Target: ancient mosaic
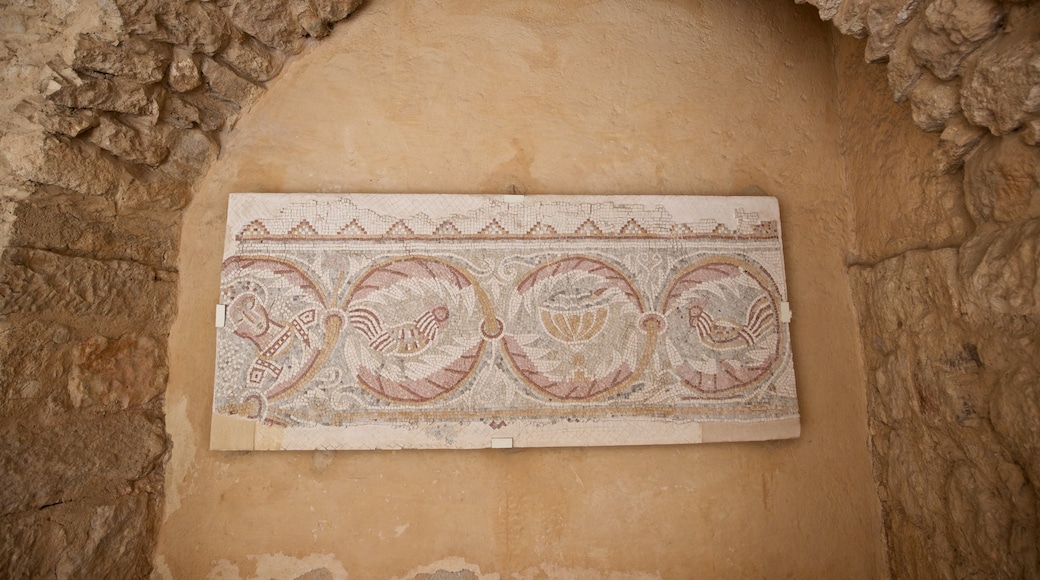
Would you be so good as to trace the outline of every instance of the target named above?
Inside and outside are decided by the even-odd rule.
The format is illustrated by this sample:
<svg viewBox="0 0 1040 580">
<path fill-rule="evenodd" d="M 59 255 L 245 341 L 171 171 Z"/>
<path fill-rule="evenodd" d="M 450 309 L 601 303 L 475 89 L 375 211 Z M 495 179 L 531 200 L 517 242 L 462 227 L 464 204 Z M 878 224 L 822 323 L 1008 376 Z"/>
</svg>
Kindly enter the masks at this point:
<svg viewBox="0 0 1040 580">
<path fill-rule="evenodd" d="M 420 448 L 474 448 L 505 440 L 517 446 L 646 444 L 794 437 L 798 434 L 798 412 L 786 309 L 787 295 L 776 199 L 761 197 L 583 197 L 420 195 L 231 195 L 221 281 L 213 414 L 213 447 L 225 449 Z"/>
</svg>

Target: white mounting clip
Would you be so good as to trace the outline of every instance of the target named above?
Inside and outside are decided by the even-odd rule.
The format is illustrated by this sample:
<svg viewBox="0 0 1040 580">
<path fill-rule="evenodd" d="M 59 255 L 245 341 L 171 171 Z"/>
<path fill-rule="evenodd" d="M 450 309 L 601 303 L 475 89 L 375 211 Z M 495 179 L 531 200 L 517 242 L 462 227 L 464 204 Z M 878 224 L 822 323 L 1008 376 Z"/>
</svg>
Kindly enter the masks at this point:
<svg viewBox="0 0 1040 580">
<path fill-rule="evenodd" d="M 513 448 L 513 438 L 509 437 L 491 437 L 491 449 L 506 449 Z"/>
</svg>

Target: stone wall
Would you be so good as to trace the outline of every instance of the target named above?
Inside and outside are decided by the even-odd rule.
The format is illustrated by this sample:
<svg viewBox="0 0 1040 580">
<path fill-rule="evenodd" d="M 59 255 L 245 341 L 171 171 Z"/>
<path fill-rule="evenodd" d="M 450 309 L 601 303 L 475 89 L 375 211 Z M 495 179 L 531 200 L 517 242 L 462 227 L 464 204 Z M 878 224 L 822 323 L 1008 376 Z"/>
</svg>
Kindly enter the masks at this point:
<svg viewBox="0 0 1040 580">
<path fill-rule="evenodd" d="M 221 136 L 289 58 L 356 9 L 361 0 L 242 1 L 40 0 L 7 4 L 0 15 L 2 88 L 0 92 L 0 146 L 4 159 L 0 166 L 0 247 L 7 246 L 0 259 L 0 457 L 0 577 L 147 577 L 162 509 L 163 473 L 169 448 L 162 410 L 167 373 L 167 337 L 174 314 L 181 212 L 191 199 L 192 185 L 218 153 Z"/>
<path fill-rule="evenodd" d="M 898 578 L 1025 578 L 1040 575 L 1037 499 L 1040 488 L 1040 258 L 1040 151 L 1037 146 L 1040 117 L 1040 4 L 965 0 L 913 1 L 819 1 L 820 14 L 844 33 L 865 38 L 865 43 L 836 38 L 850 200 L 855 220 L 848 271 L 859 311 L 868 378 L 869 414 L 876 478 L 883 507 L 892 575 Z M 865 52 L 867 61 L 888 63 L 861 76 L 849 63 Z M 908 132 L 904 119 L 908 114 L 928 135 Z M 897 102 L 910 101 L 899 107 L 883 96 L 886 82 Z"/>
<path fill-rule="evenodd" d="M 0 497 L 0 569 L 8 576 L 138 577 L 146 574 L 158 520 L 167 442 L 162 413 L 167 335 L 173 312 L 181 211 L 191 198 L 192 184 L 218 152 L 221 135 L 290 58 L 356 8 L 357 0 L 96 1 L 39 0 L 4 6 L 2 53 L 0 200 L 0 336 L 0 472 L 6 474 Z M 982 0 L 815 0 L 821 14 L 843 33 L 866 39 L 866 59 L 886 63 L 887 81 L 897 102 L 909 101 L 912 118 L 924 131 L 940 133 L 937 142 L 912 146 L 918 152 L 935 149 L 934 160 L 901 158 L 898 123 L 879 122 L 854 105 L 865 95 L 850 89 L 846 102 L 849 193 L 857 212 L 849 278 L 858 297 L 869 376 L 876 473 L 885 510 L 893 574 L 898 577 L 1035 576 L 1038 572 L 1036 499 L 1040 482 L 1040 271 L 1040 42 L 1040 5 Z"/>
</svg>

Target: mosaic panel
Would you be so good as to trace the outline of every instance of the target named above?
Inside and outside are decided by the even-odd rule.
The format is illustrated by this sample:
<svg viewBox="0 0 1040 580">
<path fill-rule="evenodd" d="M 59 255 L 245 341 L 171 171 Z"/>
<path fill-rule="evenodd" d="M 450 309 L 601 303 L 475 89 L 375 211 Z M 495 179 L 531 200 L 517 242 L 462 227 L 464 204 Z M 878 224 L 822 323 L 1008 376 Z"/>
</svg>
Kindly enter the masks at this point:
<svg viewBox="0 0 1040 580">
<path fill-rule="evenodd" d="M 607 197 L 543 196 L 231 194 L 221 282 L 211 445 L 215 449 L 473 448 L 498 446 L 626 445 L 785 438 L 799 435 L 778 207 L 773 197 Z"/>
</svg>

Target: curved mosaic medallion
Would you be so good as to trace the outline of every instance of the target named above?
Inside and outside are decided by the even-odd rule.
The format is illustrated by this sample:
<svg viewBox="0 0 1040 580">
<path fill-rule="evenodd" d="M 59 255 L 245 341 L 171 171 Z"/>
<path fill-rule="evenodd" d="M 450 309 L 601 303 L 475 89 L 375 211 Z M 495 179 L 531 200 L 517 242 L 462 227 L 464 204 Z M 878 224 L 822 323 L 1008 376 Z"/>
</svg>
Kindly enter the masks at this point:
<svg viewBox="0 0 1040 580">
<path fill-rule="evenodd" d="M 499 329 L 501 325 L 491 312 L 487 297 L 467 273 L 445 260 L 431 257 L 403 257 L 384 262 L 369 269 L 354 284 L 345 304 L 350 330 L 344 338 L 344 354 L 359 384 L 380 398 L 397 402 L 423 403 L 442 397 L 458 389 L 472 374 L 481 357 L 489 329 Z"/>
<path fill-rule="evenodd" d="M 663 353 L 685 385 L 701 398 L 722 399 L 742 397 L 754 392 L 772 372 L 780 358 L 781 340 L 778 314 L 780 298 L 775 284 L 764 270 L 748 261 L 733 257 L 716 256 L 703 259 L 683 269 L 669 285 L 664 295 L 661 309 L 667 321 L 662 343 Z"/>
<path fill-rule="evenodd" d="M 656 314 L 645 315 L 643 302 L 629 279 L 615 267 L 601 260 L 585 256 L 571 256 L 544 263 L 526 274 L 517 285 L 512 299 L 519 301 L 506 325 L 506 333 L 503 337 L 503 349 L 515 373 L 538 392 L 558 400 L 587 400 L 617 392 L 632 384 L 648 364 L 661 323 Z"/>
</svg>

